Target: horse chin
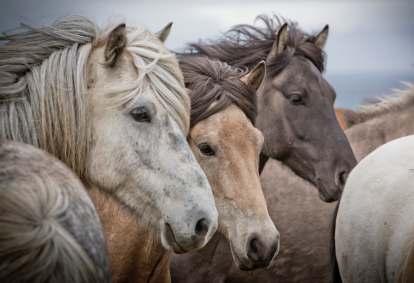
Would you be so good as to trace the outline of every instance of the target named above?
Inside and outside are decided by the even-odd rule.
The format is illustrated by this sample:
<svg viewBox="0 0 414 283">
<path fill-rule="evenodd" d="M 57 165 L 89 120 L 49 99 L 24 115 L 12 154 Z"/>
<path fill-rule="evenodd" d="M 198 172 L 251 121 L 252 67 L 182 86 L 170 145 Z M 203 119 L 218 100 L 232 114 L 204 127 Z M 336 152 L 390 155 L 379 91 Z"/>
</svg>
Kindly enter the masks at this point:
<svg viewBox="0 0 414 283">
<path fill-rule="evenodd" d="M 334 193 L 335 194 L 329 193 L 325 190 L 321 188 L 319 188 L 319 196 L 322 201 L 329 203 L 337 201 L 340 197 L 340 194 Z"/>
<path fill-rule="evenodd" d="M 231 241 L 229 243 L 232 256 L 234 262 L 240 270 L 247 271 L 255 269 L 248 259 L 247 258 L 243 260 L 238 256 L 233 247 L 233 245 Z"/>
<path fill-rule="evenodd" d="M 171 228 L 169 224 L 164 224 L 166 225 L 161 225 L 161 234 L 160 234 L 162 246 L 167 250 L 172 250 L 174 253 L 181 254 L 188 252 L 180 246 L 177 242 Z"/>
</svg>

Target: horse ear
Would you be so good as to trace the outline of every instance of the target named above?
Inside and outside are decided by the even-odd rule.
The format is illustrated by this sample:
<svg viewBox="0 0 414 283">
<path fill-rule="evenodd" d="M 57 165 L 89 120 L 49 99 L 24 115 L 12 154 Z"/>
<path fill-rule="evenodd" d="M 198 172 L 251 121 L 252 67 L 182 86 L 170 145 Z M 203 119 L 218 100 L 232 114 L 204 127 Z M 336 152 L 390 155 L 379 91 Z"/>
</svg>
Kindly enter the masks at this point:
<svg viewBox="0 0 414 283">
<path fill-rule="evenodd" d="M 268 56 L 267 55 L 267 60 L 273 58 L 284 51 L 286 49 L 289 35 L 288 32 L 288 25 L 289 24 L 285 23 L 279 29 L 276 35 L 276 38 L 273 44 L 270 52 Z"/>
<path fill-rule="evenodd" d="M 104 53 L 106 65 L 110 66 L 108 67 L 113 67 L 117 61 L 119 57 L 119 56 L 123 51 L 127 44 L 126 27 L 125 23 L 122 23 L 112 30 L 109 35 L 107 40 L 105 49 Z"/>
<path fill-rule="evenodd" d="M 266 72 L 266 68 L 265 61 L 261 61 L 249 72 L 241 77 L 240 80 L 248 86 L 257 91 L 261 85 L 265 77 Z"/>
<path fill-rule="evenodd" d="M 322 31 L 317 34 L 314 41 L 314 44 L 321 49 L 323 49 L 325 46 L 328 38 L 329 32 L 329 25 L 325 25 L 325 26 L 322 30 Z"/>
<path fill-rule="evenodd" d="M 169 35 L 171 30 L 173 23 L 171 22 L 167 24 L 163 29 L 156 33 L 156 35 L 159 39 L 161 42 L 165 42 Z"/>
</svg>

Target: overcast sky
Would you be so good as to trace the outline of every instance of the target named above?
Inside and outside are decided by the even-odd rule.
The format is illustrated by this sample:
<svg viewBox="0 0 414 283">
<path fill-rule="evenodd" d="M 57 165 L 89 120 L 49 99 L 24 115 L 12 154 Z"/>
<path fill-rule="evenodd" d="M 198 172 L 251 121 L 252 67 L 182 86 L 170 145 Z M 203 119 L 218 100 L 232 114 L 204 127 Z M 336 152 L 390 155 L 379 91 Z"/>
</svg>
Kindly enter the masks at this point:
<svg viewBox="0 0 414 283">
<path fill-rule="evenodd" d="M 175 50 L 180 50 L 186 43 L 204 39 L 214 39 L 234 25 L 244 23 L 252 23 L 257 15 L 262 14 L 272 15 L 273 13 L 298 22 L 303 29 L 309 32 L 319 32 L 325 24 L 330 24 L 330 34 L 326 50 L 328 55 L 327 68 L 327 77 L 338 93 L 337 106 L 354 108 L 366 98 L 387 95 L 392 89 L 401 87 L 401 81 L 414 81 L 414 0 L 288 0 L 251 0 L 247 1 L 227 0 L 121 0 L 114 1 L 105 0 L 0 0 L 0 31 L 9 30 L 17 27 L 22 22 L 34 25 L 49 24 L 61 17 L 71 15 L 81 15 L 90 18 L 103 28 L 124 21 L 130 25 L 143 25 L 155 32 L 173 20 L 174 25 L 166 45 Z"/>
<path fill-rule="evenodd" d="M 414 70 L 414 0 L 331 1 L 308 1 L 302 0 L 280 1 L 254 0 L 248 1 L 222 0 L 194 1 L 120 0 L 116 1 L 102 0 L 73 0 L 69 1 L 47 0 L 1 0 L 0 21 L 1 31 L 13 28 L 21 22 L 32 24 L 48 24 L 61 16 L 76 14 L 86 16 L 103 26 L 123 20 L 130 24 L 143 24 L 155 32 L 171 20 L 175 23 L 167 44 L 170 48 L 177 49 L 183 47 L 185 43 L 203 38 L 214 38 L 233 25 L 243 23 L 252 23 L 257 15 L 263 13 L 270 14 L 275 13 L 296 21 L 307 31 L 317 31 L 328 23 L 332 29 L 327 47 L 328 58 L 328 72 L 381 71 L 401 71 Z"/>
</svg>

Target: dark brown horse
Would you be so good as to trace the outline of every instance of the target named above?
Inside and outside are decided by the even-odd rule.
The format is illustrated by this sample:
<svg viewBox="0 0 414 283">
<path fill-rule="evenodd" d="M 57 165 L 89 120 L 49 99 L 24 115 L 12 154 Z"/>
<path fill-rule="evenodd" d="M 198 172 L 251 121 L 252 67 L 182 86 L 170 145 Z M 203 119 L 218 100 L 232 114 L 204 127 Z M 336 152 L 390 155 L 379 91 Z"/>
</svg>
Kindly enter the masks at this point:
<svg viewBox="0 0 414 283">
<path fill-rule="evenodd" d="M 274 266 L 268 270 L 258 270 L 247 273 L 238 271 L 236 267 L 228 265 L 226 260 L 216 260 L 220 257 L 225 258 L 226 247 L 222 248 L 221 254 L 211 263 L 210 274 L 215 274 L 216 278 L 225 278 L 225 282 L 283 282 L 298 283 L 302 282 L 317 283 L 325 283 L 332 282 L 330 264 L 330 237 L 332 217 L 335 207 L 335 203 L 324 203 L 319 199 L 313 186 L 297 176 L 280 162 L 272 160 L 267 163 L 261 177 L 262 187 L 268 204 L 269 212 L 281 233 L 281 249 Z M 381 145 L 399 137 L 414 134 L 413 114 L 414 110 L 414 85 L 409 85 L 400 91 L 394 91 L 387 98 L 381 99 L 379 103 L 365 105 L 354 111 L 347 109 L 343 109 L 344 123 L 351 126 L 344 131 L 356 155 L 359 160 Z M 211 241 L 216 241 L 216 237 Z"/>
<path fill-rule="evenodd" d="M 263 132 L 265 139 L 260 166 L 262 170 L 268 158 L 275 158 L 291 168 L 296 174 L 314 184 L 319 190 L 321 199 L 328 202 L 337 200 L 340 195 L 349 171 L 353 168 L 356 162 L 349 144 L 336 119 L 333 106 L 336 94 L 333 89 L 323 76 L 325 62 L 323 48 L 326 42 L 328 34 L 328 25 L 317 35 L 308 35 L 298 28 L 296 24 L 283 22 L 278 17 L 272 18 L 260 15 L 259 19 L 264 24 L 264 28 L 250 25 L 239 25 L 227 32 L 224 37 L 215 42 L 201 42 L 191 45 L 191 52 L 205 55 L 239 67 L 253 68 L 260 60 L 266 60 L 268 73 L 262 89 L 258 94 L 258 114 L 256 126 Z"/>
</svg>

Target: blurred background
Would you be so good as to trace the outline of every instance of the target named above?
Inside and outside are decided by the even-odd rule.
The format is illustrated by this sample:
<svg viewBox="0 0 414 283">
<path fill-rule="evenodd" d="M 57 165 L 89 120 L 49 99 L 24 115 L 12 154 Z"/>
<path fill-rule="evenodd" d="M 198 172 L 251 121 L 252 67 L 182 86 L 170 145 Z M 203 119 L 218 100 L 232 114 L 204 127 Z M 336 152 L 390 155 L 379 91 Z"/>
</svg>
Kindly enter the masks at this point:
<svg viewBox="0 0 414 283">
<path fill-rule="evenodd" d="M 59 17 L 76 14 L 88 17 L 103 27 L 123 21 L 130 25 L 141 24 L 156 32 L 171 20 L 175 23 L 166 44 L 172 50 L 181 50 L 186 43 L 204 39 L 214 39 L 234 25 L 245 23 L 252 24 L 258 14 L 275 14 L 297 22 L 306 32 L 319 32 L 325 24 L 330 24 L 330 34 L 326 48 L 328 56 L 326 76 L 337 91 L 336 107 L 354 108 L 364 100 L 389 94 L 393 88 L 403 87 L 401 81 L 414 82 L 414 0 L 291 0 L 287 1 L 265 0 L 238 1 L 234 0 L 120 0 L 116 1 L 102 0 L 0 0 L 0 31 L 7 31 L 15 28 L 22 22 L 33 25 L 50 24 Z"/>
</svg>

